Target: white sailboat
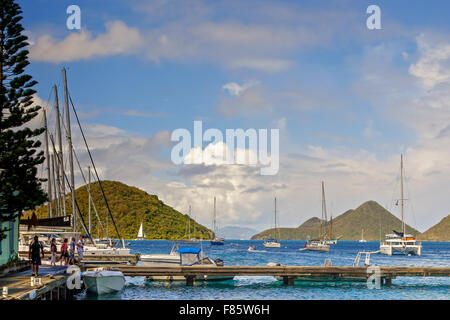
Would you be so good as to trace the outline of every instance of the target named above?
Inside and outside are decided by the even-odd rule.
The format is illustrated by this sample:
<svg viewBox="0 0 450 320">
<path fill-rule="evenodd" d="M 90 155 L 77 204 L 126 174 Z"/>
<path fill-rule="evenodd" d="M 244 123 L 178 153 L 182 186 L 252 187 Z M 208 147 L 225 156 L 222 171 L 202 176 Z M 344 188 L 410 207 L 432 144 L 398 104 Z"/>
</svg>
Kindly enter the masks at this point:
<svg viewBox="0 0 450 320">
<path fill-rule="evenodd" d="M 145 238 L 145 234 L 143 230 L 143 224 L 142 221 L 138 232 L 137 238 L 134 240 L 144 240 Z"/>
<path fill-rule="evenodd" d="M 275 196 L 274 203 L 274 215 L 275 219 L 274 230 L 274 234 L 273 238 L 266 239 L 263 243 L 264 247 L 269 248 L 279 248 L 281 247 L 281 243 L 277 240 L 276 236 L 277 230 L 279 236 L 279 231 L 277 227 L 277 205 L 276 198 Z"/>
<path fill-rule="evenodd" d="M 393 234 L 387 234 L 385 242 L 380 242 L 380 252 L 390 256 L 397 253 L 408 255 L 416 255 L 421 256 L 422 246 L 421 242 L 417 242 L 414 236 L 410 234 L 406 234 L 406 231 L 404 219 L 404 200 L 407 200 L 404 198 L 403 181 L 403 155 L 401 155 L 401 164 L 400 168 L 401 174 L 401 198 L 399 199 L 401 203 L 401 212 L 402 228 L 402 232 L 393 231 Z"/>
<path fill-rule="evenodd" d="M 313 240 L 307 241 L 304 248 L 299 249 L 299 250 L 304 251 L 314 251 L 329 252 L 330 249 L 330 245 L 326 243 L 326 237 L 327 239 L 325 224 L 327 221 L 326 203 L 325 198 L 324 183 L 322 180 L 322 218 L 320 224 L 320 226 L 319 239 L 315 239 Z"/>
<path fill-rule="evenodd" d="M 216 215 L 216 197 L 214 197 L 214 203 L 213 222 L 213 231 L 215 236 L 210 242 L 211 245 L 224 245 L 225 243 L 225 239 L 222 238 L 217 236 Z"/>
<path fill-rule="evenodd" d="M 188 220 L 186 224 L 186 229 L 187 239 L 183 240 L 184 243 L 198 243 L 199 241 L 198 239 L 191 237 L 191 206 L 189 206 L 189 215 Z M 194 228 L 194 232 L 192 233 L 195 233 L 195 223 L 193 227 Z"/>
<path fill-rule="evenodd" d="M 364 243 L 367 242 L 364 238 L 364 229 L 362 229 L 362 235 L 360 240 L 359 241 L 360 243 Z"/>
</svg>

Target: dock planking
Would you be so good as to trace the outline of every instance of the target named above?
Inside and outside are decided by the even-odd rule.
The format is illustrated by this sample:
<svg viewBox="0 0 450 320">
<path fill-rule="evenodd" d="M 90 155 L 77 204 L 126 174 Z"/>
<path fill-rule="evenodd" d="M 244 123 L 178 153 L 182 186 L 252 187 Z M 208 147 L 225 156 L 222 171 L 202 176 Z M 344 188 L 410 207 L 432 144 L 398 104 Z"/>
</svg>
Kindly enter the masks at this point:
<svg viewBox="0 0 450 320">
<path fill-rule="evenodd" d="M 212 276 L 272 276 L 282 278 L 286 284 L 291 284 L 297 278 L 317 279 L 319 281 L 325 278 L 338 281 L 341 279 L 366 279 L 375 273 L 371 267 L 328 266 L 226 266 L 222 267 L 210 266 L 142 266 L 116 265 L 109 268 L 120 271 L 126 276 L 184 276 L 190 285 L 195 277 Z M 408 267 L 386 266 L 378 266 L 378 275 L 383 279 L 385 284 L 391 284 L 391 280 L 401 276 L 410 277 L 445 277 L 450 276 L 450 267 Z"/>
</svg>

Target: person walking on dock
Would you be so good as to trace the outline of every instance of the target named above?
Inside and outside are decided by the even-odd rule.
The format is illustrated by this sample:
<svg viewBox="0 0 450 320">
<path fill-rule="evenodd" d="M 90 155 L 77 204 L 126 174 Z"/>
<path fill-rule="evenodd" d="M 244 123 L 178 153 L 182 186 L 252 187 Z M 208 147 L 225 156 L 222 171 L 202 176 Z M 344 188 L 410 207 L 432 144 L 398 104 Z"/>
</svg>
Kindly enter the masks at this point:
<svg viewBox="0 0 450 320">
<path fill-rule="evenodd" d="M 69 256 L 68 251 L 68 239 L 66 238 L 64 238 L 64 240 L 61 246 L 61 250 L 60 265 L 62 265 L 63 260 L 66 266 L 68 263 Z"/>
<path fill-rule="evenodd" d="M 56 240 L 55 238 L 52 238 L 50 247 L 51 249 L 51 255 L 52 253 L 51 260 L 51 266 L 56 266 L 56 257 L 57 253 Z"/>
<path fill-rule="evenodd" d="M 44 258 L 44 254 L 43 245 L 39 242 L 38 235 L 34 236 L 34 241 L 30 244 L 29 255 L 29 260 L 31 261 L 32 271 L 32 275 L 37 277 L 38 275 L 38 269 L 40 264 L 41 266 L 41 253 L 42 255 L 42 259 Z"/>
<path fill-rule="evenodd" d="M 79 240 L 77 244 L 77 250 L 79 263 L 81 263 L 82 257 L 83 259 L 83 255 L 84 247 L 83 238 L 80 236 Z"/>
<path fill-rule="evenodd" d="M 75 239 L 76 238 L 72 237 L 69 247 L 69 251 L 70 255 L 69 264 L 74 264 L 75 262 Z"/>
</svg>

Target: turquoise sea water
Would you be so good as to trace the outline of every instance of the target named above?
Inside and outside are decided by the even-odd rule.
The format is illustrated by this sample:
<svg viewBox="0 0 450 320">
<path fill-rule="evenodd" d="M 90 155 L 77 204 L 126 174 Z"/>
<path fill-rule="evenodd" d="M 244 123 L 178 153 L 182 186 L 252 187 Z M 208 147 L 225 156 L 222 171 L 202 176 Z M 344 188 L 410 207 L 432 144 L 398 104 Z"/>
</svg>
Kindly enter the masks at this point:
<svg viewBox="0 0 450 320">
<path fill-rule="evenodd" d="M 81 299 L 118 299 L 122 300 L 163 299 L 185 299 L 202 300 L 239 299 L 252 300 L 256 299 L 295 300 L 328 299 L 350 299 L 354 300 L 365 299 L 450 299 L 450 277 L 400 277 L 392 280 L 392 286 L 379 289 L 369 289 L 365 282 L 355 283 L 348 283 L 338 282 L 332 283 L 296 282 L 294 286 L 284 286 L 282 282 L 272 277 L 254 277 L 240 276 L 231 281 L 216 283 L 196 283 L 194 287 L 187 287 L 184 282 L 146 282 L 144 277 L 126 277 L 126 285 L 123 292 L 97 297 L 82 293 L 77 297 Z M 361 251 L 376 251 L 379 247 L 379 242 L 372 242 L 362 243 L 351 241 L 339 241 L 337 245 L 332 245 L 329 253 L 301 251 L 297 249 L 304 247 L 306 241 L 282 241 L 282 247 L 278 249 L 264 248 L 261 241 L 228 240 L 224 246 L 212 246 L 206 241 L 201 244 L 205 254 L 213 259 L 220 258 L 224 260 L 225 265 L 265 265 L 269 262 L 276 262 L 285 265 L 323 265 L 325 259 L 331 259 L 333 266 L 351 266 L 357 253 Z M 421 257 L 400 255 L 390 257 L 378 254 L 371 256 L 371 265 L 418 266 L 450 266 L 450 243 L 438 242 L 423 242 L 423 253 Z M 172 245 L 171 241 L 145 241 L 128 241 L 132 253 L 168 253 Z M 200 247 L 200 244 L 181 244 L 181 247 Z M 256 252 L 247 251 L 250 244 L 258 247 Z"/>
</svg>

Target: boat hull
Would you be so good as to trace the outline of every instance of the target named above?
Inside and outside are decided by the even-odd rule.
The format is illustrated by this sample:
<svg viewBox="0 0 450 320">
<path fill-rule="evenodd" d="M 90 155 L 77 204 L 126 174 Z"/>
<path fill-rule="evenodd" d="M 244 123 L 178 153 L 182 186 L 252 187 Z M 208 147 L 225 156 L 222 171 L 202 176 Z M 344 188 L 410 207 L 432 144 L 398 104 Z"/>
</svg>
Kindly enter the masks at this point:
<svg viewBox="0 0 450 320">
<path fill-rule="evenodd" d="M 88 292 L 99 295 L 101 295 L 121 291 L 125 284 L 125 280 L 124 276 L 122 272 L 116 271 L 105 271 L 99 272 L 91 271 L 87 271 L 84 275 L 83 280 Z"/>
<path fill-rule="evenodd" d="M 141 255 L 140 259 L 144 265 L 153 266 L 179 266 L 180 264 L 180 255 L 178 254 L 153 254 L 151 255 Z"/>
<path fill-rule="evenodd" d="M 388 245 L 380 245 L 380 253 L 391 256 L 396 254 L 411 255 L 415 255 L 420 256 L 422 247 L 417 245 L 410 245 L 404 246 L 398 245 L 400 246 Z"/>
<path fill-rule="evenodd" d="M 277 242 L 266 242 L 262 244 L 265 246 L 263 247 L 270 248 L 281 248 L 281 243 Z"/>
<path fill-rule="evenodd" d="M 311 243 L 313 244 L 308 244 L 303 248 L 302 248 L 298 250 L 305 251 L 313 251 L 324 252 L 328 252 L 330 251 L 330 247 L 328 244 L 318 243 L 320 244 Z"/>
</svg>

